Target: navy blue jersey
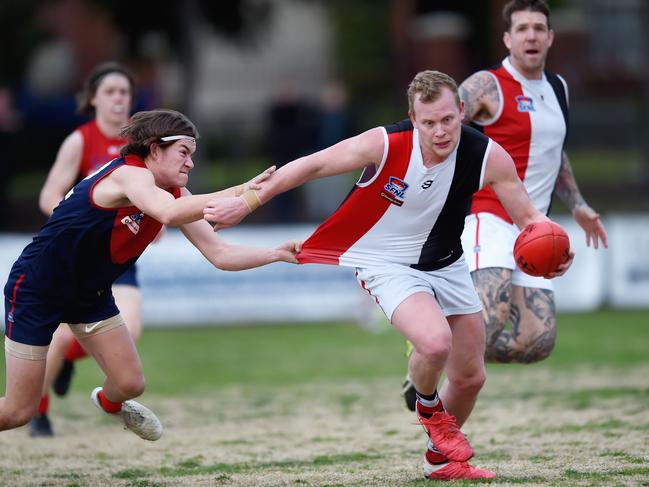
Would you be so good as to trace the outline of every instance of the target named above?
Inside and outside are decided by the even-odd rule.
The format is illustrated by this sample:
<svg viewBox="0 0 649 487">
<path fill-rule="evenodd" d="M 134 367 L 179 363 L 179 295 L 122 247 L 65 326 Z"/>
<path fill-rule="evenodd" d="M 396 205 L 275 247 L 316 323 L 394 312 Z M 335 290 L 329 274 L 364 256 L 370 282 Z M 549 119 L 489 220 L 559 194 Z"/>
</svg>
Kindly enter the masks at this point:
<svg viewBox="0 0 649 487">
<path fill-rule="evenodd" d="M 23 273 L 33 292 L 46 302 L 75 303 L 94 300 L 110 289 L 112 283 L 132 265 L 154 239 L 162 227 L 160 223 L 134 206 L 119 208 L 104 208 L 94 203 L 92 195 L 95 185 L 114 170 L 124 165 L 145 167 L 143 160 L 135 155 L 113 160 L 74 186 L 54 211 L 51 217 L 22 253 L 14 265 L 12 274 Z M 178 187 L 169 191 L 177 198 L 181 195 Z"/>
</svg>

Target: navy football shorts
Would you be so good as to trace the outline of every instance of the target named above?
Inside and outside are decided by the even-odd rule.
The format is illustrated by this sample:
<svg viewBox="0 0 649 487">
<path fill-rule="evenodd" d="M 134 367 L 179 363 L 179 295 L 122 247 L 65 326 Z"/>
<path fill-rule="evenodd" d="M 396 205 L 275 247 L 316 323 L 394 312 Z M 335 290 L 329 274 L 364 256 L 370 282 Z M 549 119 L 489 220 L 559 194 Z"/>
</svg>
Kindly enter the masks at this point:
<svg viewBox="0 0 649 487">
<path fill-rule="evenodd" d="M 12 340 L 19 343 L 38 346 L 45 346 L 50 344 L 53 334 L 60 323 L 92 323 L 110 318 L 120 313 L 109 290 L 96 298 L 83 300 L 76 300 L 72 303 L 63 303 L 56 300 L 49 300 L 33 292 L 29 277 L 14 268 L 4 288 L 5 310 L 5 335 Z"/>
</svg>

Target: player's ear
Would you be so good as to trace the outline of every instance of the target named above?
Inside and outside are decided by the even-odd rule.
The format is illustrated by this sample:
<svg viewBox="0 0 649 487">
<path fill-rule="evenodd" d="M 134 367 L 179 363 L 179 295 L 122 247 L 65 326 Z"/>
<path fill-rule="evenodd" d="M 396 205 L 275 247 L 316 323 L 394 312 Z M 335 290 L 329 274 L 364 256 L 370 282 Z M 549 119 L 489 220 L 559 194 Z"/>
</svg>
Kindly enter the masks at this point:
<svg viewBox="0 0 649 487">
<path fill-rule="evenodd" d="M 415 116 L 414 111 L 409 111 L 408 114 L 408 116 L 412 124 L 414 125 L 416 120 Z"/>
<path fill-rule="evenodd" d="M 152 142 L 149 146 L 149 154 L 151 157 L 155 159 L 159 156 L 162 149 L 158 143 L 154 142 Z"/>
<path fill-rule="evenodd" d="M 554 37 L 554 32 L 551 28 L 548 33 L 549 48 L 550 47 L 551 47 L 553 43 Z"/>
<path fill-rule="evenodd" d="M 508 31 L 505 31 L 503 34 L 503 42 L 505 45 L 507 49 L 511 49 L 511 39 L 510 35 Z"/>
</svg>

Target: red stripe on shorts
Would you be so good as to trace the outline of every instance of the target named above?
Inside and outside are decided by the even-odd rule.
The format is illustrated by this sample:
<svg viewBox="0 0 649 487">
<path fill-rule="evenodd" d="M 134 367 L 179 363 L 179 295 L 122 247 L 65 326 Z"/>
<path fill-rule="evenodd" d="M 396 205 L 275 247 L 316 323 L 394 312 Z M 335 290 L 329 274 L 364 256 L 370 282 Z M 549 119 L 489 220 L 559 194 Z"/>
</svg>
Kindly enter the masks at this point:
<svg viewBox="0 0 649 487">
<path fill-rule="evenodd" d="M 24 280 L 25 276 L 23 273 L 18 279 L 15 284 L 13 288 L 12 294 L 12 298 L 10 301 L 11 305 L 11 309 L 10 309 L 8 314 L 11 319 L 7 322 L 7 337 L 10 338 L 12 337 L 13 314 L 15 309 L 15 303 L 18 289 L 22 281 Z"/>
<path fill-rule="evenodd" d="M 480 252 L 479 243 L 479 236 L 480 220 L 478 214 L 475 215 L 476 221 L 475 246 L 474 249 L 475 259 L 475 267 L 477 271 L 479 268 L 479 250 Z"/>
<path fill-rule="evenodd" d="M 365 281 L 359 279 L 360 284 L 363 290 L 364 289 L 369 295 L 369 296 L 373 298 L 378 305 L 379 303 L 379 301 L 377 297 L 373 295 L 372 295 L 371 291 L 367 288 L 366 289 Z M 357 278 L 358 276 L 358 272 L 356 272 L 355 274 Z"/>
</svg>

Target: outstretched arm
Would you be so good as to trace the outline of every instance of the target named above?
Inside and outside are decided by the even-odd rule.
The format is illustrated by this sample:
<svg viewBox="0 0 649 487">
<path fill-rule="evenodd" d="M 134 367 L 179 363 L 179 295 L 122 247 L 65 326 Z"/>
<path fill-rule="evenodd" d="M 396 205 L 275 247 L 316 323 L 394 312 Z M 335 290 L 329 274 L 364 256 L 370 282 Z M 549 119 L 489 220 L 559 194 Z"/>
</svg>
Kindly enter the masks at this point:
<svg viewBox="0 0 649 487">
<path fill-rule="evenodd" d="M 475 73 L 465 80 L 459 87 L 459 94 L 461 99 L 464 103 L 464 123 L 477 122 L 484 122 L 490 120 L 498 113 L 501 101 L 497 84 L 494 76 L 485 71 L 480 71 Z"/>
<path fill-rule="evenodd" d="M 148 169 L 130 166 L 122 166 L 98 183 L 93 193 L 93 199 L 98 205 L 109 208 L 133 205 L 165 225 L 176 226 L 203 219 L 203 209 L 208 201 L 231 197 L 246 191 L 258 189 L 261 183 L 275 171 L 273 166 L 243 185 L 208 194 L 193 195 L 185 188 L 181 189 L 183 197 L 176 199 L 168 192 L 156 186 L 153 175 Z"/>
<path fill-rule="evenodd" d="M 555 189 L 555 192 L 571 211 L 576 222 L 581 226 L 585 233 L 587 247 L 592 243 L 594 248 L 598 248 L 600 239 L 605 248 L 608 248 L 607 235 L 599 214 L 586 203 L 579 190 L 567 155 L 565 151 L 562 152 L 562 162 Z"/>
<path fill-rule="evenodd" d="M 218 229 L 237 224 L 258 206 L 268 201 L 279 194 L 299 186 L 311 180 L 344 173 L 365 167 L 373 163 L 380 163 L 385 149 L 384 132 L 381 128 L 374 128 L 354 137 L 342 141 L 335 145 L 310 155 L 296 159 L 282 167 L 263 183 L 259 191 L 250 192 L 237 198 L 226 198 L 218 201 L 212 200 L 205 207 L 204 214 L 205 220 L 218 224 L 213 228 Z"/>
<path fill-rule="evenodd" d="M 274 262 L 282 261 L 292 263 L 298 263 L 295 256 L 301 249 L 302 242 L 297 240 L 287 242 L 274 249 L 250 247 L 230 244 L 218 236 L 206 221 L 197 221 L 181 226 L 181 230 L 191 243 L 216 267 L 222 270 L 232 271 L 241 270 L 262 266 Z"/>
</svg>

